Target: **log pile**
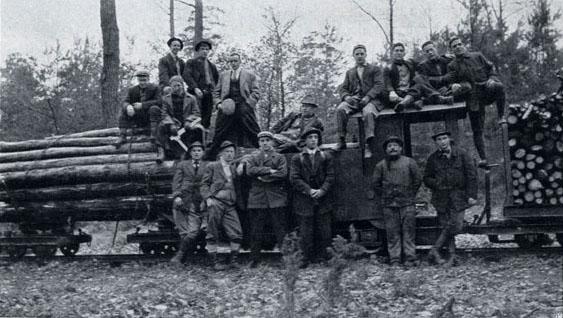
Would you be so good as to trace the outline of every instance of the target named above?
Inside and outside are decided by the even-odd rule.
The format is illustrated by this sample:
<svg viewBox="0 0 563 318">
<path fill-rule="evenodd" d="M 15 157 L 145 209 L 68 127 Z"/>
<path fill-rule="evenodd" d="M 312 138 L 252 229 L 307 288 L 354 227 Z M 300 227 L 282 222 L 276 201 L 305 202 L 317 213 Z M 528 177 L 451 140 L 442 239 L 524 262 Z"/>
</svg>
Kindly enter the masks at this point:
<svg viewBox="0 0 563 318">
<path fill-rule="evenodd" d="M 543 96 L 538 99 L 526 104 L 510 106 L 507 119 L 508 125 L 508 145 L 510 150 L 511 162 L 512 197 L 514 205 L 563 205 L 563 95 L 554 94 L 548 97 Z"/>
<path fill-rule="evenodd" d="M 118 149 L 113 146 L 117 140 L 118 129 L 104 129 L 63 136 L 55 136 L 40 140 L 31 140 L 19 142 L 0 142 L 0 222 L 57 222 L 71 217 L 75 221 L 95 221 L 143 219 L 149 211 L 170 208 L 171 182 L 174 162 L 168 161 L 157 165 L 154 146 L 150 143 L 146 135 L 134 135 Z"/>
</svg>

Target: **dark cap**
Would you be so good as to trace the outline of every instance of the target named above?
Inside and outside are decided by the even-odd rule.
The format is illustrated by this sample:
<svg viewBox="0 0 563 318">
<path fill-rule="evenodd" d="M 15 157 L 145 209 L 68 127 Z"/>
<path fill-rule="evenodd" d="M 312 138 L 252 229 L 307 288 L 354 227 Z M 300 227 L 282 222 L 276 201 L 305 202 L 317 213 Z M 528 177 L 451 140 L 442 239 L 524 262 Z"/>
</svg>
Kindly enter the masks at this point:
<svg viewBox="0 0 563 318">
<path fill-rule="evenodd" d="M 273 140 L 274 138 L 274 136 L 272 132 L 268 131 L 262 131 L 258 133 L 257 136 L 258 139 L 265 137 L 269 138 Z"/>
<path fill-rule="evenodd" d="M 210 40 L 206 39 L 202 39 L 195 43 L 194 50 L 197 52 L 202 44 L 207 44 L 211 50 L 213 47 L 212 42 Z"/>
<path fill-rule="evenodd" d="M 445 135 L 451 136 L 451 133 L 450 132 L 445 130 L 440 130 L 442 131 L 439 131 L 432 135 L 432 139 L 435 140 L 436 140 L 436 138 L 440 136 Z"/>
<path fill-rule="evenodd" d="M 301 101 L 301 104 L 306 104 L 315 107 L 315 108 L 319 106 L 318 105 L 315 100 L 314 97 L 310 95 L 306 95 Z"/>
<path fill-rule="evenodd" d="M 167 45 L 170 47 L 172 43 L 172 42 L 176 41 L 180 43 L 180 49 L 183 49 L 183 41 L 180 39 L 175 37 L 171 37 L 167 42 Z"/>
<path fill-rule="evenodd" d="M 367 51 L 366 47 L 364 46 L 366 45 L 361 44 L 359 44 L 353 47 L 353 52 L 354 54 L 355 50 L 359 49 L 363 49 Z"/>
<path fill-rule="evenodd" d="M 386 140 L 384 141 L 382 146 L 384 151 L 386 149 L 388 144 L 392 142 L 396 142 L 398 144 L 402 147 L 404 146 L 403 142 L 401 138 L 397 136 L 395 136 L 391 135 L 393 136 L 388 136 Z"/>
<path fill-rule="evenodd" d="M 204 148 L 203 144 L 199 141 L 196 141 L 192 143 L 188 146 L 188 151 L 190 151 L 193 149 L 191 148 L 200 147 L 201 149 L 205 149 Z"/>
<path fill-rule="evenodd" d="M 221 151 L 227 148 L 232 147 L 236 149 L 236 145 L 232 142 L 228 140 L 222 142 L 219 149 L 221 150 L 219 151 Z"/>
<path fill-rule="evenodd" d="M 150 75 L 148 71 L 141 69 L 142 70 L 137 70 L 134 74 L 135 77 L 150 77 Z"/>
<path fill-rule="evenodd" d="M 300 138 L 302 139 L 300 140 L 305 140 L 307 137 L 308 136 L 312 134 L 317 134 L 319 141 L 319 145 L 322 144 L 322 131 L 316 128 L 310 128 L 303 132 L 303 133 Z"/>
</svg>

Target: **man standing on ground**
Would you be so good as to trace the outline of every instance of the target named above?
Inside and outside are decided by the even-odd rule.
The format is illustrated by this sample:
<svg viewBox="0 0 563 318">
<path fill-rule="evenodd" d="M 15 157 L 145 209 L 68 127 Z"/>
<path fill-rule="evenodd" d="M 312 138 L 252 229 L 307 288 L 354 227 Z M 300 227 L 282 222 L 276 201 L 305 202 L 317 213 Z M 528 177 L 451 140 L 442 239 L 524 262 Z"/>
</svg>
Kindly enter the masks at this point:
<svg viewBox="0 0 563 318">
<path fill-rule="evenodd" d="M 173 37 L 167 41 L 170 51 L 167 55 L 159 59 L 158 67 L 159 73 L 159 87 L 161 90 L 161 94 L 164 95 L 168 94 L 169 81 L 173 76 L 182 75 L 184 71 L 185 63 L 182 59 L 178 57 L 178 53 L 183 49 L 183 43 L 181 39 Z"/>
<path fill-rule="evenodd" d="M 370 159 L 373 155 L 371 149 L 375 133 L 375 121 L 380 111 L 385 107 L 381 101 L 384 96 L 384 88 L 382 72 L 378 66 L 370 64 L 366 62 L 366 49 L 364 45 L 356 45 L 353 49 L 353 56 L 357 64 L 346 72 L 345 79 L 339 89 L 339 93 L 342 101 L 337 108 L 337 120 L 339 140 L 337 146 L 337 152 L 346 148 L 346 142 L 347 124 L 350 116 L 358 112 L 362 112 L 366 135 L 366 144 L 365 157 Z"/>
<path fill-rule="evenodd" d="M 427 161 L 425 173 L 423 180 L 425 184 L 432 192 L 432 203 L 436 210 L 438 219 L 442 229 L 440 234 L 429 254 L 429 258 L 440 264 L 446 263 L 440 254 L 441 248 L 447 247 L 451 256 L 446 264 L 453 265 L 455 260 L 455 235 L 463 229 L 463 223 L 466 209 L 476 203 L 477 193 L 477 173 L 473 161 L 467 153 L 460 148 L 452 146 L 449 132 L 443 131 L 432 136 L 439 150 L 430 155 Z"/>
<path fill-rule="evenodd" d="M 273 146 L 274 135 L 268 131 L 258 133 L 258 137 L 260 149 L 251 154 L 249 158 L 245 160 L 247 167 L 247 174 L 251 179 L 251 186 L 249 192 L 248 205 L 251 230 L 251 248 L 252 258 L 251 267 L 256 267 L 260 260 L 260 252 L 264 237 L 263 233 L 265 224 L 271 221 L 274 232 L 276 236 L 278 247 L 281 249 L 286 230 L 287 184 L 288 171 L 286 160 L 284 156 L 276 152 Z"/>
<path fill-rule="evenodd" d="M 389 136 L 383 144 L 383 148 L 386 154 L 386 158 L 377 163 L 374 173 L 374 183 L 375 191 L 381 199 L 381 205 L 383 209 L 390 262 L 390 266 L 398 266 L 401 262 L 401 254 L 404 254 L 404 266 L 409 267 L 416 266 L 417 262 L 416 254 L 415 237 L 416 228 L 415 223 L 415 200 L 416 194 L 422 182 L 422 177 L 416 162 L 411 158 L 402 155 L 403 142 L 399 137 Z"/>
<path fill-rule="evenodd" d="M 291 164 L 290 179 L 293 189 L 293 212 L 299 216 L 299 232 L 304 258 L 304 266 L 318 258 L 324 259 L 328 257 L 326 249 L 331 243 L 331 211 L 334 207 L 334 196 L 331 191 L 335 180 L 333 159 L 330 154 L 321 150 L 319 146 L 322 142 L 320 131 L 313 128 L 303 133 L 302 138 L 305 142 L 305 147 L 302 152 L 293 156 Z"/>
</svg>

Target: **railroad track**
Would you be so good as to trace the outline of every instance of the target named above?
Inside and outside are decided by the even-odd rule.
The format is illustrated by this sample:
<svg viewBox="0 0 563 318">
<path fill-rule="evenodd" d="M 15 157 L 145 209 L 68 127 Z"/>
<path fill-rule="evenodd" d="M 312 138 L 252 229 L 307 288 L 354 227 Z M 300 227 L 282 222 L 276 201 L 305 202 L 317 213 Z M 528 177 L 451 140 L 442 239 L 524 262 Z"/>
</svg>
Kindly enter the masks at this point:
<svg viewBox="0 0 563 318">
<path fill-rule="evenodd" d="M 16 262 L 34 262 L 43 263 L 55 261 L 60 262 L 98 262 L 116 265 L 133 262 L 137 262 L 145 264 L 167 262 L 171 257 L 171 255 L 124 254 L 88 254 L 84 255 L 78 255 L 70 256 L 58 255 L 47 257 L 39 257 L 32 255 L 27 255 L 19 259 L 15 259 L 5 256 L 0 256 L 0 265 L 10 264 Z M 501 248 L 474 248 L 458 249 L 457 254 L 463 257 L 476 257 L 499 258 L 509 256 L 532 255 L 563 255 L 563 247 L 546 247 L 525 249 L 519 248 L 509 248 L 503 247 Z M 267 252 L 262 255 L 267 260 L 276 261 L 280 259 L 282 253 L 276 252 Z M 421 256 L 425 256 L 430 249 L 417 249 L 417 253 Z M 195 263 L 202 263 L 204 258 L 196 254 L 195 258 Z M 249 257 L 250 253 L 246 252 L 242 252 L 240 256 L 243 260 Z M 374 250 L 365 255 L 375 254 Z"/>
</svg>

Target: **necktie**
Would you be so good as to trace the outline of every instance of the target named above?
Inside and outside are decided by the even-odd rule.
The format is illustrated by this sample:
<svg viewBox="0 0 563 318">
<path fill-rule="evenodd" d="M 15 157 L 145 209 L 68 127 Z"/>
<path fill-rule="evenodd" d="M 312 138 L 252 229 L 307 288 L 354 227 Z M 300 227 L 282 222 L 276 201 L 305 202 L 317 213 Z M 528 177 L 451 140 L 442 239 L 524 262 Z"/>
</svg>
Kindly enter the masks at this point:
<svg viewBox="0 0 563 318">
<path fill-rule="evenodd" d="M 194 170 L 196 174 L 197 174 L 199 166 L 199 161 L 194 161 Z"/>
</svg>

